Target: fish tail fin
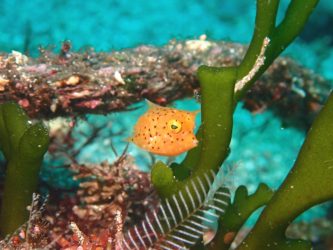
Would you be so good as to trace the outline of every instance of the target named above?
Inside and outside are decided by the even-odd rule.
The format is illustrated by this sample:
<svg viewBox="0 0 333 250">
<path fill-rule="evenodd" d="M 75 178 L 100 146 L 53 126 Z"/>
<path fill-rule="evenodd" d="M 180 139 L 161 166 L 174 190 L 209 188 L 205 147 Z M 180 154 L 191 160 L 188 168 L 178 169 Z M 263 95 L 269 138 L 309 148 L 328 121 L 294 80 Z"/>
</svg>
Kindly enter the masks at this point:
<svg viewBox="0 0 333 250">
<path fill-rule="evenodd" d="M 133 142 L 134 140 L 134 139 L 131 135 L 131 137 L 126 138 L 122 141 L 127 142 Z"/>
</svg>

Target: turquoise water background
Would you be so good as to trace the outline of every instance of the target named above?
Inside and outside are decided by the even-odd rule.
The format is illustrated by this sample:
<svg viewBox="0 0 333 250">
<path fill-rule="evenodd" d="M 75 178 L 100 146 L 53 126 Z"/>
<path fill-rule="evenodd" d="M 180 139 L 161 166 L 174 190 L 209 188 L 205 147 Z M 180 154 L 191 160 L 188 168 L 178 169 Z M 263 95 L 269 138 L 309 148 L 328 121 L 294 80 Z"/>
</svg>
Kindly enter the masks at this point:
<svg viewBox="0 0 333 250">
<path fill-rule="evenodd" d="M 15 50 L 22 51 L 28 50 L 33 56 L 37 53 L 38 47 L 50 45 L 59 47 L 61 41 L 68 39 L 72 41 L 75 49 L 77 50 L 86 46 L 92 46 L 98 51 L 106 51 L 136 46 L 140 44 L 147 44 L 162 45 L 174 38 L 181 39 L 194 38 L 206 33 L 209 39 L 236 41 L 244 43 L 248 43 L 251 37 L 255 16 L 255 0 L 249 0 L 146 0 L 104 0 L 90 1 L 68 0 L 0 0 L 0 51 L 7 51 Z M 331 30 L 332 24 L 333 2 L 329 0 L 321 0 L 317 8 L 313 14 L 301 37 L 286 52 L 292 52 L 303 63 L 324 75 L 333 78 L 333 73 L 330 69 L 333 60 L 332 43 L 332 34 Z M 289 0 L 282 0 L 280 17 L 288 4 Z"/>
<path fill-rule="evenodd" d="M 106 1 L 52 0 L 0 0 L 0 51 L 8 52 L 15 50 L 28 53 L 33 56 L 38 55 L 38 46 L 59 48 L 62 41 L 71 40 L 74 50 L 92 46 L 98 51 L 108 51 L 137 46 L 141 44 L 164 45 L 171 39 L 190 39 L 197 38 L 202 34 L 206 34 L 208 39 L 223 40 L 248 43 L 252 34 L 255 15 L 255 1 L 243 0 L 136 0 Z M 232 152 L 226 164 L 232 169 L 227 179 L 234 188 L 244 183 L 252 192 L 260 182 L 264 182 L 275 188 L 279 186 L 293 164 L 298 151 L 304 139 L 304 132 L 293 128 L 283 128 L 279 119 L 270 112 L 254 115 L 238 106 L 235 116 L 235 127 L 231 147 Z M 333 34 L 331 29 L 333 22 L 333 1 L 322 0 L 301 36 L 285 53 L 327 78 L 333 79 Z M 99 162 L 105 159 L 114 160 L 115 158 L 110 149 L 110 130 L 116 131 L 124 127 L 131 127 L 138 116 L 145 111 L 143 102 L 140 109 L 126 114 L 119 113 L 101 117 L 91 116 L 87 120 L 94 120 L 105 126 L 99 143 L 93 144 L 80 153 L 79 158 L 80 162 Z M 137 164 L 145 170 L 149 169 L 151 157 L 131 144 L 129 153 L 137 157 Z M 200 106 L 192 99 L 175 102 L 176 107 L 195 111 Z M 124 139 L 132 132 L 128 129 L 122 137 L 112 138 L 112 142 L 120 149 L 125 147 Z M 62 177 L 53 172 L 45 171 L 45 179 L 57 179 Z M 314 217 L 322 216 L 324 211 L 316 208 L 309 216 Z M 283 0 L 281 14 L 289 1 Z M 82 121 L 81 128 L 86 125 Z"/>
</svg>

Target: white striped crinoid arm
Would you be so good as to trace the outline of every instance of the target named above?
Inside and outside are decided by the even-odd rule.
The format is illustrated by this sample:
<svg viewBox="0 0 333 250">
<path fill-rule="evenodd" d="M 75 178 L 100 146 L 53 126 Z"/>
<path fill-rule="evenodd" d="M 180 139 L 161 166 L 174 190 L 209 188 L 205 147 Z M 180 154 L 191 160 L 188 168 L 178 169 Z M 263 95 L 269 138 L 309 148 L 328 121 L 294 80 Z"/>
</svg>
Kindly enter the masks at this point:
<svg viewBox="0 0 333 250">
<path fill-rule="evenodd" d="M 202 237 L 204 233 L 215 225 L 218 219 L 225 211 L 230 202 L 230 197 L 229 190 L 225 187 L 221 187 L 215 192 L 210 191 L 213 182 L 215 178 L 215 173 L 211 170 L 208 175 L 206 172 L 202 177 L 196 177 L 187 185 L 181 190 L 170 198 L 162 201 L 156 210 L 146 214 L 143 221 L 125 233 L 120 249 L 124 249 L 128 250 L 133 249 L 137 250 L 150 249 L 163 249 L 167 250 L 182 249 L 188 249 L 199 241 Z"/>
</svg>

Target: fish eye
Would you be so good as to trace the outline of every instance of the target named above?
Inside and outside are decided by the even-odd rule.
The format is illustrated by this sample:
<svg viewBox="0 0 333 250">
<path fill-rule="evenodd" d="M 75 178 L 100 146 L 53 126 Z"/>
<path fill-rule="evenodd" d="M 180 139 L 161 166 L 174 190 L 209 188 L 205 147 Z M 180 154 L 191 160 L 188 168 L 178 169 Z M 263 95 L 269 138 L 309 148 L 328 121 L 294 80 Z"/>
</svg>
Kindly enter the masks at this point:
<svg viewBox="0 0 333 250">
<path fill-rule="evenodd" d="M 181 123 L 177 120 L 175 119 L 173 119 L 169 121 L 168 124 L 168 128 L 170 128 L 173 133 L 178 133 L 180 132 L 182 127 Z"/>
</svg>

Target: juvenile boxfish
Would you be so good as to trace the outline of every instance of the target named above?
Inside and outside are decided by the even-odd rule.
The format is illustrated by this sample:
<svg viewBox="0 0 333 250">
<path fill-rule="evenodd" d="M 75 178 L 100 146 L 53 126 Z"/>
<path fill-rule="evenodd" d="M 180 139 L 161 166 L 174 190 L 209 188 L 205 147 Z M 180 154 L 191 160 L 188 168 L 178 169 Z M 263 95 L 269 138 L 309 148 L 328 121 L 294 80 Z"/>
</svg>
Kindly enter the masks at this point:
<svg viewBox="0 0 333 250">
<path fill-rule="evenodd" d="M 197 146 L 198 142 L 193 132 L 195 125 L 195 116 L 199 111 L 190 112 L 173 108 L 159 106 L 149 101 L 147 101 L 149 107 L 146 113 L 143 114 L 138 120 L 134 127 L 133 137 L 128 138 L 128 141 L 132 142 L 141 148 L 152 153 L 165 156 L 175 156 L 187 151 Z"/>
</svg>

